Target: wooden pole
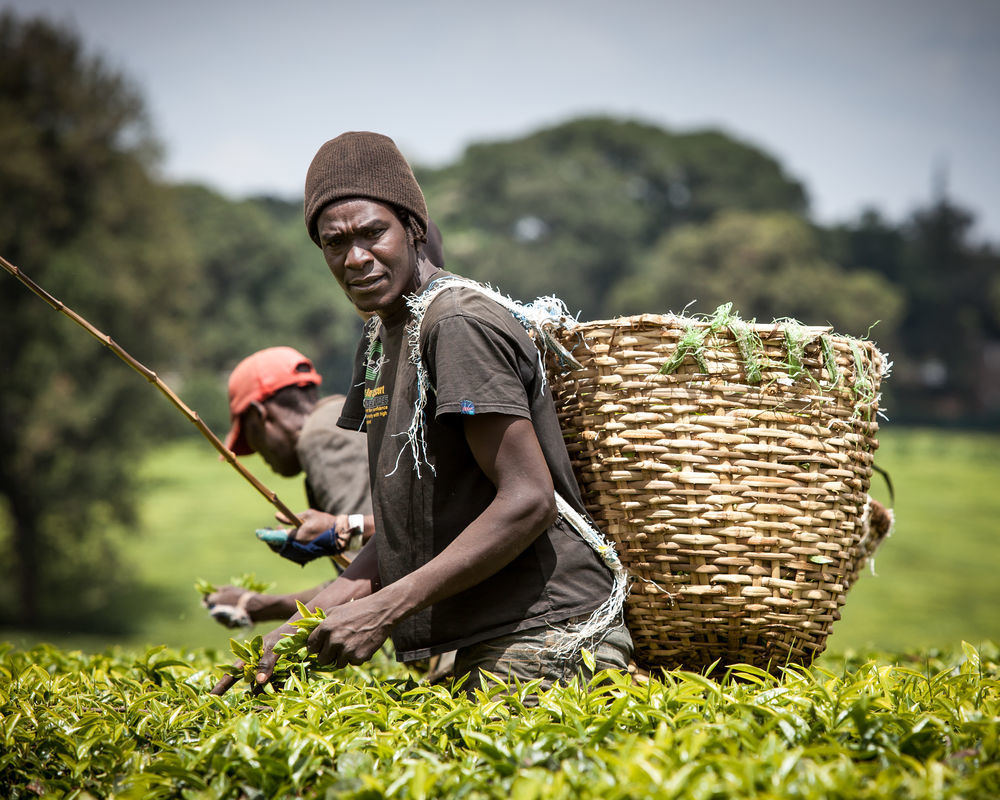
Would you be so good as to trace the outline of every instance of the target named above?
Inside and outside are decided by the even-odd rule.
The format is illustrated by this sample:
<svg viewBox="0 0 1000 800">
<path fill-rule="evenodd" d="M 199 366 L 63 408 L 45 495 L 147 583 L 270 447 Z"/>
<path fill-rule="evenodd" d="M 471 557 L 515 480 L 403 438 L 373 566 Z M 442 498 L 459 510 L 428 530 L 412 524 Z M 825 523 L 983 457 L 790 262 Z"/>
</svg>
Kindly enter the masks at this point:
<svg viewBox="0 0 1000 800">
<path fill-rule="evenodd" d="M 185 415 L 231 466 L 235 469 L 263 496 L 298 527 L 302 521 L 277 497 L 276 493 L 264 486 L 215 435 L 195 411 L 191 409 L 153 372 L 128 353 L 109 336 L 101 331 L 38 285 L 21 270 L 0 255 L 0 265 L 30 290 L 52 307 L 70 318 L 112 351 L 122 360 L 159 389 L 175 407 Z M 344 567 L 351 562 L 340 554 L 332 558 L 339 564 Z"/>
</svg>

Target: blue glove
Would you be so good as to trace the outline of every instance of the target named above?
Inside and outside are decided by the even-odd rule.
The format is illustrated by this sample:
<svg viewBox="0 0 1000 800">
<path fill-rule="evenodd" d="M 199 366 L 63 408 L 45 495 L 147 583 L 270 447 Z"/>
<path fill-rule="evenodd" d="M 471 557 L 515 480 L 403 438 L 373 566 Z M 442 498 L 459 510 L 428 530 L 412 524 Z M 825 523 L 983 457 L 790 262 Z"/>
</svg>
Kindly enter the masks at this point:
<svg viewBox="0 0 1000 800">
<path fill-rule="evenodd" d="M 345 548 L 339 541 L 335 528 L 329 528 L 311 541 L 306 543 L 289 538 L 283 543 L 277 551 L 281 556 L 298 564 L 303 565 L 319 557 L 336 555 L 342 552 Z"/>
</svg>

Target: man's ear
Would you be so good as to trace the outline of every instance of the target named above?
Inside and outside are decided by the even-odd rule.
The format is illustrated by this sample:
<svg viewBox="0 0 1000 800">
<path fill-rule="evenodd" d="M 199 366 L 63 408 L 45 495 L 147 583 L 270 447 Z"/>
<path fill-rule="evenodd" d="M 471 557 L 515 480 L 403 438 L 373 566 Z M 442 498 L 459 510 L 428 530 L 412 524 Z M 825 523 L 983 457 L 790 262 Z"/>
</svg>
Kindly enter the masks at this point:
<svg viewBox="0 0 1000 800">
<path fill-rule="evenodd" d="M 244 413 L 248 417 L 253 416 L 258 421 L 262 423 L 266 421 L 269 417 L 267 406 L 265 404 L 258 401 L 253 401 L 247 408 Z"/>
</svg>

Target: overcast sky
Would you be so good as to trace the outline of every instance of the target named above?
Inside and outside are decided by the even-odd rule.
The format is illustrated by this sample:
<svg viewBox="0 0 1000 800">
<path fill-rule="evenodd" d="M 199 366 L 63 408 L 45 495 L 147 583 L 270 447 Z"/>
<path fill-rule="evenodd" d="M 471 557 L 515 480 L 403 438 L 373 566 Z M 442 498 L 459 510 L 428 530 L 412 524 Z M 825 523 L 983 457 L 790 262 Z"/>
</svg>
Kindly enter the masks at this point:
<svg viewBox="0 0 1000 800">
<path fill-rule="evenodd" d="M 316 0 L 258 3 L 247 0 L 0 0 L 0 6 L 72 24 L 88 47 L 131 76 L 143 93 L 166 151 L 164 173 L 170 179 L 194 179 L 236 196 L 260 191 L 298 198 L 308 162 L 321 143 L 345 130 L 372 129 L 391 135 L 412 161 L 433 165 L 456 159 L 469 142 L 514 137 L 585 113 L 637 118 L 678 132 L 712 126 L 767 150 L 808 188 L 815 218 L 824 223 L 852 219 L 864 205 L 874 205 L 895 222 L 931 199 L 934 170 L 946 170 L 948 194 L 978 215 L 978 233 L 1000 244 L 1000 2 L 993 0 L 611 0 L 477 2 L 468 0 L 349 2 Z"/>
</svg>

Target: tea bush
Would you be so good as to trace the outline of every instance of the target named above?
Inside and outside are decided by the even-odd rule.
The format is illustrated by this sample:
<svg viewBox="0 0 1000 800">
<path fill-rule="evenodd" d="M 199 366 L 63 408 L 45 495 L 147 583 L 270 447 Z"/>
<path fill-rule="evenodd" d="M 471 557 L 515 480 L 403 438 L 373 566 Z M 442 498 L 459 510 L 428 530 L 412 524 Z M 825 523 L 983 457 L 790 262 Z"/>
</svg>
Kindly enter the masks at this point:
<svg viewBox="0 0 1000 800">
<path fill-rule="evenodd" d="M 141 654 L 115 649 L 93 656 L 40 645 L 27 650 L 0 650 L 0 796 L 16 799 L 49 796 L 73 798 L 430 798 L 767 798 L 992 798 L 1000 796 L 1000 650 L 992 643 L 951 652 L 868 654 L 808 669 L 789 669 L 778 679 L 752 667 L 733 667 L 719 680 L 684 672 L 664 672 L 643 681 L 614 673 L 601 674 L 590 686 L 572 685 L 539 692 L 533 683 L 507 690 L 495 684 L 473 701 L 443 685 L 426 685 L 382 654 L 368 667 L 305 675 L 305 664 L 289 670 L 283 691 L 253 695 L 239 685 L 222 698 L 207 694 L 224 670 L 218 652 L 152 649 Z"/>
</svg>

